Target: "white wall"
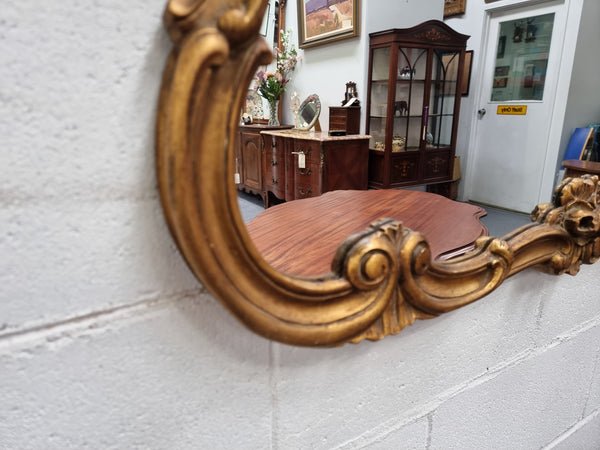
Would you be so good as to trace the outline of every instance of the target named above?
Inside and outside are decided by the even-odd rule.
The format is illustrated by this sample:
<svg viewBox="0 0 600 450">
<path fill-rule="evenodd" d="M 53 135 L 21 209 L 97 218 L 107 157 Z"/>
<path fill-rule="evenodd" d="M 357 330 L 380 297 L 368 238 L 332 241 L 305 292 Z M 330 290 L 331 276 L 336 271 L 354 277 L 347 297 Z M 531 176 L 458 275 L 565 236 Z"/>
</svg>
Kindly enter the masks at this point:
<svg viewBox="0 0 600 450">
<path fill-rule="evenodd" d="M 313 93 L 319 95 L 322 105 L 320 121 L 323 130 L 329 130 L 329 106 L 340 106 L 344 96 L 346 83 L 350 81 L 356 82 L 361 104 L 361 133 L 365 130 L 369 51 L 369 33 L 386 29 L 410 27 L 430 19 L 441 19 L 443 14 L 443 6 L 440 0 L 405 0 L 401 2 L 392 2 L 385 0 L 362 0 L 361 7 L 360 37 L 340 41 L 299 51 L 304 60 L 297 68 L 283 98 L 283 117 L 285 123 L 293 123 L 293 117 L 289 107 L 289 97 L 295 89 L 302 99 Z M 286 11 L 286 29 L 293 29 L 293 38 L 297 41 L 298 35 L 297 12 L 296 2 L 290 2 Z"/>
<path fill-rule="evenodd" d="M 598 73 L 600 73 L 600 59 L 590 55 L 598 52 L 598 45 L 600 41 L 600 29 L 597 24 L 600 17 L 600 3 L 596 0 L 585 0 L 579 29 L 573 69 L 560 146 L 559 162 L 563 159 L 571 136 L 575 128 L 582 127 L 595 123 L 600 123 L 600 89 L 598 89 Z"/>
<path fill-rule="evenodd" d="M 600 122 L 600 91 L 595 87 L 599 62 L 594 58 L 589 58 L 599 41 L 597 22 L 600 15 L 600 3 L 596 0 L 565 0 L 565 6 L 568 10 L 567 27 L 576 28 L 568 32 L 562 45 L 565 52 L 563 59 L 568 60 L 573 57 L 572 48 L 576 48 L 572 72 L 561 66 L 557 102 L 552 120 L 556 123 L 564 123 L 562 127 L 553 127 L 550 132 L 548 155 L 556 155 L 556 160 L 545 160 L 543 186 L 554 186 L 562 175 L 558 170 L 572 132 L 577 127 Z M 503 0 L 492 3 L 476 2 L 468 2 L 466 14 L 446 19 L 447 24 L 460 32 L 471 36 L 466 47 L 474 51 L 470 94 L 462 100 L 456 154 L 462 157 L 463 179 L 459 187 L 459 198 L 464 198 L 465 178 L 468 177 L 469 159 L 477 149 L 470 147 L 478 108 L 478 89 L 481 83 L 483 63 L 483 21 L 487 10 L 528 3 L 534 3 L 534 0 Z M 552 191 L 548 188 L 546 195 L 548 202 Z M 570 41 L 576 38 L 576 43 Z M 545 3 L 540 0 L 536 3 Z"/>
<path fill-rule="evenodd" d="M 600 444 L 600 304 L 596 290 L 600 266 L 584 267 L 578 277 L 554 277 L 532 271 L 509 281 L 485 300 L 434 320 L 421 322 L 384 341 L 326 349 L 296 348 L 272 343 L 245 330 L 193 278 L 174 246 L 162 216 L 155 182 L 153 136 L 155 108 L 161 73 L 170 46 L 160 22 L 165 0 L 106 0 L 102 2 L 6 0 L 0 10 L 0 138 L 2 142 L 0 176 L 0 448 L 56 449 L 73 448 L 431 448 L 537 448 L 547 445 L 560 448 L 598 448 Z M 342 76 L 332 97 L 341 97 L 347 76 Z"/>
</svg>

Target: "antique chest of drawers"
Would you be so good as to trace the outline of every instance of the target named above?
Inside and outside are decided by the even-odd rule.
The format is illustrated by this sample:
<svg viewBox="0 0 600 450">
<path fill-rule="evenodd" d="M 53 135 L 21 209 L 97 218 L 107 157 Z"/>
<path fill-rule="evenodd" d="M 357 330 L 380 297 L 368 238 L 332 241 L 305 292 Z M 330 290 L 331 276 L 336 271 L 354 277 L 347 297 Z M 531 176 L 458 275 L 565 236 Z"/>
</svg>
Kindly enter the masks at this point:
<svg viewBox="0 0 600 450">
<path fill-rule="evenodd" d="M 264 139 L 264 166 L 263 183 L 265 206 L 268 207 L 271 198 L 287 201 L 320 195 L 324 192 L 343 189 L 367 190 L 368 179 L 369 135 L 329 136 L 327 132 L 309 132 L 293 130 L 266 130 L 261 132 Z"/>
</svg>

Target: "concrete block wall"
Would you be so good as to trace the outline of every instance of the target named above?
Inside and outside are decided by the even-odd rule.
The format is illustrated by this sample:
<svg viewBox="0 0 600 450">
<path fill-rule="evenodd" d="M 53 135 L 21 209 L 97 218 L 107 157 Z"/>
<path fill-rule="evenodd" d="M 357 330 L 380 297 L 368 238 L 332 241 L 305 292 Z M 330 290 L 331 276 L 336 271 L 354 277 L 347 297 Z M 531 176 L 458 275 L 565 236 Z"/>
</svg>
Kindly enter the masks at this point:
<svg viewBox="0 0 600 450">
<path fill-rule="evenodd" d="M 129 448 L 442 448 L 600 448 L 600 302 L 597 291 L 600 265 L 583 268 L 578 277 L 554 277 L 532 271 L 509 281 L 485 300 L 431 321 L 420 322 L 395 337 L 332 349 L 295 348 L 267 341 L 243 328 L 191 275 L 175 247 L 163 219 L 158 198 L 154 168 L 154 115 L 162 68 L 170 47 L 160 22 L 165 0 L 35 2 L 31 0 L 7 0 L 0 9 L 0 162 L 0 449 Z"/>
</svg>

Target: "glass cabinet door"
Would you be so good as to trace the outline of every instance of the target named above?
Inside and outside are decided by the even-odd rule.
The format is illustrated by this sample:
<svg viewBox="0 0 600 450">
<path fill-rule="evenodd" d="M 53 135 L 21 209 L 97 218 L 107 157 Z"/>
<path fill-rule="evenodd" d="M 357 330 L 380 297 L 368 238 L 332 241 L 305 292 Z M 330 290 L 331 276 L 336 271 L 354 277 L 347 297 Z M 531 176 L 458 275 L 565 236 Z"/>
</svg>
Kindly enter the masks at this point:
<svg viewBox="0 0 600 450">
<path fill-rule="evenodd" d="M 371 75 L 369 119 L 370 148 L 379 151 L 384 151 L 387 120 L 387 109 L 389 85 L 390 59 L 391 47 L 384 47 L 372 49 L 372 71 Z"/>
<path fill-rule="evenodd" d="M 407 151 L 420 151 L 420 131 L 424 110 L 423 106 L 424 102 L 428 50 L 423 48 L 412 48 L 400 47 L 398 51 L 398 58 L 394 107 L 393 116 L 393 129 L 392 152 Z"/>
<path fill-rule="evenodd" d="M 431 149 L 451 146 L 456 94 L 457 94 L 459 69 L 460 51 L 452 51 L 434 50 L 433 54 L 432 75 L 429 97 L 429 104 L 426 110 L 426 126 L 422 131 L 422 137 L 426 143 L 426 148 Z"/>
</svg>

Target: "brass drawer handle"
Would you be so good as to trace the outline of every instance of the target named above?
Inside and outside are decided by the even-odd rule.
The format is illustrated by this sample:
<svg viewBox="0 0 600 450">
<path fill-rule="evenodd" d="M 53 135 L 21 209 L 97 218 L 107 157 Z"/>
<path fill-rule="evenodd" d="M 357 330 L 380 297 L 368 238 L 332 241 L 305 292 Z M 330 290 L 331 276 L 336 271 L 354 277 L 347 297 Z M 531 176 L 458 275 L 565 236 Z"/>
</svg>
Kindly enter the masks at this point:
<svg viewBox="0 0 600 450">
<path fill-rule="evenodd" d="M 307 190 L 305 193 L 302 187 L 298 187 L 298 191 L 300 195 L 309 196 L 311 195 L 312 191 L 311 189 L 307 189 Z"/>
<path fill-rule="evenodd" d="M 299 167 L 298 172 L 302 175 L 310 175 L 312 174 L 312 170 L 311 168 L 305 169 L 300 169 Z"/>
</svg>

